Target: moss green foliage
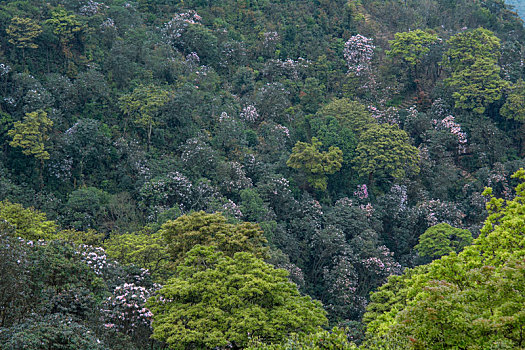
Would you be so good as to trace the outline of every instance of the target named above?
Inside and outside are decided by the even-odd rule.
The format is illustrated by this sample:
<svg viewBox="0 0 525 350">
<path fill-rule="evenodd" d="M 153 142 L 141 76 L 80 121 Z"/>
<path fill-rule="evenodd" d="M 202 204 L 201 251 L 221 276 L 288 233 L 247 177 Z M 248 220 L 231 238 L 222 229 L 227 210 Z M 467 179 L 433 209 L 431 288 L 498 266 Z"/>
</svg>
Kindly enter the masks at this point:
<svg viewBox="0 0 525 350">
<path fill-rule="evenodd" d="M 410 144 L 409 138 L 405 131 L 398 128 L 399 127 L 383 124 L 374 124 L 367 129 L 361 136 L 356 151 L 356 156 L 354 160 L 354 165 L 360 176 L 367 176 L 370 180 L 374 177 L 389 176 L 396 178 L 400 178 L 412 174 L 417 174 L 419 171 L 419 153 L 417 149 Z"/>
<path fill-rule="evenodd" d="M 462 229 L 455 228 L 446 223 L 442 223 L 433 226 L 426 230 L 419 238 L 419 243 L 415 247 L 415 248 L 420 256 L 431 259 L 435 259 L 453 252 L 459 253 L 463 248 L 471 244 L 473 239 L 470 231 Z"/>
<path fill-rule="evenodd" d="M 53 221 L 46 220 L 46 214 L 33 208 L 24 208 L 22 205 L 3 200 L 0 204 L 0 219 L 6 227 L 5 229 L 14 237 L 21 237 L 28 240 L 48 239 L 53 237 L 57 229 L 57 224 Z"/>
<path fill-rule="evenodd" d="M 229 256 L 233 256 L 236 252 L 249 252 L 260 258 L 266 257 L 267 248 L 263 247 L 266 240 L 258 224 L 249 223 L 247 222 L 235 224 L 228 223 L 225 217 L 219 213 L 209 214 L 202 211 L 192 213 L 164 223 L 159 231 L 166 243 L 168 252 L 173 260 L 180 263 L 184 258 L 186 253 L 190 251 L 195 245 L 214 246 L 220 251 Z"/>
<path fill-rule="evenodd" d="M 429 46 L 433 44 L 438 40 L 438 36 L 436 34 L 432 34 L 419 29 L 407 32 L 397 33 L 395 35 L 394 40 L 390 41 L 390 50 L 385 53 L 392 57 L 399 58 L 411 66 L 417 66 L 421 61 L 424 55 L 428 54 L 430 50 Z"/>
<path fill-rule="evenodd" d="M 30 48 L 35 49 L 39 46 L 34 42 L 35 38 L 39 36 L 42 32 L 41 26 L 33 20 L 29 18 L 21 18 L 16 16 L 11 19 L 11 23 L 7 29 L 6 28 L 6 32 L 10 37 L 9 42 L 19 48 Z"/>
<path fill-rule="evenodd" d="M 319 150 L 323 143 L 313 136 L 311 143 L 297 142 L 292 151 L 292 153 L 286 164 L 290 167 L 304 172 L 307 176 L 308 183 L 314 188 L 322 191 L 326 190 L 327 184 L 327 175 L 333 174 L 341 169 L 341 165 L 343 158 L 343 153 L 338 147 L 332 146 L 329 147 L 328 151 L 322 152 Z"/>
<path fill-rule="evenodd" d="M 151 142 L 151 136 L 153 128 L 157 123 L 155 118 L 158 113 L 160 108 L 164 106 L 169 100 L 171 95 L 169 91 L 164 90 L 158 86 L 152 85 L 145 86 L 141 85 L 134 89 L 132 93 L 123 96 L 119 99 L 121 111 L 132 118 L 134 122 L 146 131 L 147 134 L 148 146 Z"/>
<path fill-rule="evenodd" d="M 357 135 L 359 135 L 371 125 L 374 121 L 370 114 L 362 103 L 343 98 L 344 99 L 335 99 L 325 105 L 317 112 L 317 116 L 324 118 L 331 117 L 336 118 L 342 127 L 348 127 L 351 131 Z"/>
<path fill-rule="evenodd" d="M 487 204 L 489 215 L 481 231 L 480 237 L 458 254 L 453 252 L 430 264 L 409 272 L 402 277 L 394 277 L 373 296 L 370 311 L 365 317 L 369 325 L 367 331 L 370 348 L 383 344 L 390 344 L 394 348 L 436 349 L 473 348 L 495 343 L 501 348 L 519 348 L 523 346 L 521 334 L 525 315 L 523 311 L 525 271 L 523 260 L 525 254 L 523 228 L 525 224 L 523 217 L 525 193 L 525 182 L 516 187 L 516 198 L 507 201 L 492 197 Z M 522 168 L 513 176 L 524 182 L 525 172 Z M 484 192 L 489 195 L 492 189 L 488 189 Z"/>
<path fill-rule="evenodd" d="M 525 122 L 525 84 L 524 80 L 520 80 L 511 86 L 509 94 L 505 103 L 502 107 L 500 111 L 501 115 L 506 118 L 515 120 L 521 122 Z"/>
<path fill-rule="evenodd" d="M 148 270 L 154 278 L 160 282 L 173 273 L 174 264 L 170 259 L 166 243 L 162 236 L 161 232 L 157 232 L 152 234 L 144 233 L 138 233 L 124 234 L 111 236 L 110 239 L 104 242 L 104 246 L 108 256 L 109 257 L 127 265 L 131 264 Z"/>
<path fill-rule="evenodd" d="M 508 83 L 499 77 L 500 68 L 497 64 L 499 56 L 500 40 L 490 31 L 483 28 L 457 34 L 449 39 L 446 43 L 451 47 L 444 55 L 442 64 L 451 71 L 451 77 L 446 80 L 447 85 L 452 88 L 456 107 L 475 111 L 476 113 L 483 114 L 487 106 L 501 98 L 503 89 L 507 87 Z"/>
<path fill-rule="evenodd" d="M 348 350 L 357 349 L 356 345 L 348 341 L 348 337 L 344 329 L 334 327 L 331 331 L 321 330 L 308 334 L 294 334 L 283 343 L 281 344 L 265 344 L 255 341 L 246 348 L 248 350 Z"/>
<path fill-rule="evenodd" d="M 230 257 L 218 252 L 212 247 L 197 246 L 186 254 L 184 261 L 178 268 L 177 277 L 170 279 L 157 295 L 147 302 L 154 315 L 153 328 L 153 338 L 167 342 L 174 349 L 184 349 L 193 348 L 208 349 L 231 346 L 235 348 L 244 348 L 252 337 L 271 342 L 281 342 L 290 332 L 305 333 L 315 331 L 318 327 L 327 323 L 325 312 L 319 303 L 300 295 L 295 285 L 287 280 L 287 271 L 276 269 L 249 253 L 239 252 Z"/>
<path fill-rule="evenodd" d="M 22 152 L 27 155 L 31 155 L 42 161 L 48 159 L 49 159 L 49 154 L 45 149 L 45 143 L 48 139 L 53 122 L 47 117 L 47 113 L 39 109 L 38 111 L 27 113 L 22 121 L 14 122 L 14 128 L 8 131 L 8 135 L 13 139 L 9 144 L 13 147 L 18 147 L 22 148 Z"/>
</svg>

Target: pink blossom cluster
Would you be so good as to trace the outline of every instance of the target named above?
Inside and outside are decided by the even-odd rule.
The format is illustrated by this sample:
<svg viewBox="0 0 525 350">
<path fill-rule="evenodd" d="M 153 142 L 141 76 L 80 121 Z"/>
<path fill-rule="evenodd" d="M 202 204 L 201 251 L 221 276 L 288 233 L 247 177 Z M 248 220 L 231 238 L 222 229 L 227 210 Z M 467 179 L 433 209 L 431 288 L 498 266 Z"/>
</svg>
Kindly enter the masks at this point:
<svg viewBox="0 0 525 350">
<path fill-rule="evenodd" d="M 284 77 L 295 80 L 299 78 L 299 69 L 307 68 L 310 62 L 301 57 L 295 60 L 289 58 L 285 60 L 271 59 L 267 61 L 263 70 L 263 75 L 267 77 L 277 77 L 279 78 Z"/>
<path fill-rule="evenodd" d="M 346 256 L 337 256 L 334 260 L 332 269 L 325 267 L 323 270 L 323 275 L 328 286 L 328 292 L 341 302 L 345 304 L 350 304 L 355 303 L 357 296 L 356 294 L 358 286 L 358 276 L 356 271 L 350 258 Z"/>
<path fill-rule="evenodd" d="M 264 32 L 263 35 L 263 44 L 265 44 L 277 42 L 280 40 L 280 36 L 277 32 L 273 31 L 268 31 L 270 32 Z"/>
<path fill-rule="evenodd" d="M 365 214 L 367 217 L 371 217 L 373 214 L 375 210 L 370 202 L 365 205 L 361 205 L 360 207 L 365 213 Z"/>
<path fill-rule="evenodd" d="M 400 121 L 399 110 L 395 107 L 389 107 L 384 110 L 376 108 L 376 107 L 369 104 L 368 109 L 372 116 L 378 123 L 382 124 L 399 125 Z"/>
<path fill-rule="evenodd" d="M 79 10 L 79 14 L 83 16 L 93 16 L 97 14 L 104 8 L 110 8 L 103 3 L 99 3 L 92 0 L 87 0 L 85 5 L 81 6 Z"/>
<path fill-rule="evenodd" d="M 376 274 L 385 278 L 393 274 L 397 274 L 401 273 L 402 269 L 401 265 L 395 261 L 393 257 L 394 253 L 390 251 L 385 245 L 378 247 L 378 256 L 370 257 L 362 260 L 361 262 L 367 271 L 372 271 Z"/>
<path fill-rule="evenodd" d="M 440 121 L 434 119 L 433 122 L 437 130 L 441 128 L 448 129 L 450 133 L 456 136 L 459 144 L 458 149 L 458 154 L 463 154 L 467 152 L 467 137 L 466 133 L 462 131 L 460 124 L 456 123 L 454 119 L 455 119 L 453 115 L 449 115 Z"/>
<path fill-rule="evenodd" d="M 290 133 L 288 128 L 282 125 L 278 124 L 275 125 L 275 130 L 282 133 L 287 137 L 289 138 L 290 137 Z"/>
<path fill-rule="evenodd" d="M 106 252 L 103 248 L 90 246 L 91 245 L 83 245 L 83 244 L 78 247 L 79 251 L 76 253 L 81 255 L 81 260 L 85 262 L 97 275 L 102 275 L 107 269 L 111 267 L 116 266 L 117 262 L 112 262 L 107 260 Z"/>
<path fill-rule="evenodd" d="M 459 209 L 455 203 L 442 201 L 438 199 L 432 199 L 424 201 L 419 204 L 417 209 L 419 210 L 420 214 L 424 216 L 428 226 L 433 226 L 440 223 L 447 223 L 455 227 L 463 227 L 463 219 L 466 215 Z"/>
<path fill-rule="evenodd" d="M 353 205 L 353 201 L 347 197 L 344 197 L 336 201 L 335 206 L 347 206 L 351 207 Z"/>
<path fill-rule="evenodd" d="M 8 64 L 0 63 L 0 76 L 3 76 L 8 74 L 11 70 L 11 68 Z"/>
<path fill-rule="evenodd" d="M 246 121 L 251 123 L 255 123 L 259 118 L 260 117 L 255 106 L 251 105 L 246 105 L 248 106 L 245 106 L 240 114 L 240 117 Z"/>
<path fill-rule="evenodd" d="M 135 285 L 134 283 L 126 283 L 116 287 L 112 296 L 109 297 L 105 303 L 105 309 L 102 310 L 107 321 L 104 326 L 107 328 L 113 328 L 127 333 L 131 333 L 141 326 L 151 327 L 151 323 L 153 315 L 150 310 L 145 307 L 146 301 L 154 292 L 160 286 L 155 286 L 152 291 L 144 287 Z"/>
<path fill-rule="evenodd" d="M 222 178 L 221 185 L 225 190 L 229 192 L 238 191 L 242 189 L 252 187 L 252 180 L 248 177 L 247 177 L 243 166 L 237 162 L 233 161 L 227 163 L 227 168 L 228 176 Z"/>
<path fill-rule="evenodd" d="M 162 33 L 165 39 L 171 44 L 175 44 L 185 31 L 190 24 L 196 25 L 197 24 L 201 24 L 200 22 L 202 18 L 193 10 L 188 11 L 176 14 L 169 22 L 167 22 L 162 30 Z"/>
<path fill-rule="evenodd" d="M 100 27 L 103 29 L 116 29 L 116 25 L 113 19 L 108 17 L 100 24 Z"/>
<path fill-rule="evenodd" d="M 225 213 L 229 214 L 237 219 L 241 219 L 243 216 L 243 214 L 238 205 L 234 202 L 229 199 L 222 205 L 222 209 Z"/>
<path fill-rule="evenodd" d="M 363 74 L 365 72 L 369 72 L 370 68 L 371 61 L 373 57 L 375 47 L 373 44 L 373 40 L 359 34 L 351 37 L 345 44 L 343 53 L 348 67 L 349 71 L 354 73 L 358 76 Z"/>
<path fill-rule="evenodd" d="M 359 198 L 360 199 L 364 199 L 368 198 L 368 191 L 367 186 L 366 184 L 362 184 L 357 186 L 357 190 L 353 193 L 355 197 Z"/>
</svg>

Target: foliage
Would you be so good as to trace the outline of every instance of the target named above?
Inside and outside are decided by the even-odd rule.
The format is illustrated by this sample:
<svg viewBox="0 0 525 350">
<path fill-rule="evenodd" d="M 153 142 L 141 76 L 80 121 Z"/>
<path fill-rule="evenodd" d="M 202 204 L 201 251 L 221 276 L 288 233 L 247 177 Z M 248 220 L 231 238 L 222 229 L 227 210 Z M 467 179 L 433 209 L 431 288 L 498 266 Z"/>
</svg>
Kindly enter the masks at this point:
<svg viewBox="0 0 525 350">
<path fill-rule="evenodd" d="M 8 232 L 12 230 L 11 235 L 16 237 L 20 237 L 24 239 L 30 240 L 49 239 L 53 237 L 57 229 L 56 223 L 46 219 L 46 214 L 33 208 L 24 208 L 21 204 L 10 203 L 8 200 L 0 202 L 0 219 L 7 224 Z"/>
<path fill-rule="evenodd" d="M 267 249 L 262 246 L 266 241 L 259 226 L 256 224 L 246 222 L 237 224 L 232 224 L 228 223 L 225 217 L 219 213 L 209 214 L 201 211 L 192 213 L 164 223 L 159 231 L 166 243 L 168 252 L 173 260 L 177 262 L 181 262 L 187 252 L 188 252 L 196 245 L 211 246 L 215 246 L 217 250 L 222 252 L 228 256 L 232 256 L 238 252 L 249 252 L 260 258 L 264 258 Z"/>
<path fill-rule="evenodd" d="M 518 335 L 523 321 L 523 280 L 524 276 L 522 218 L 524 191 L 524 184 L 520 183 L 516 188 L 517 196 L 511 200 L 492 198 L 487 204 L 489 214 L 478 238 L 458 254 L 454 252 L 418 269 L 408 272 L 405 276 L 392 278 L 389 283 L 381 288 L 370 307 L 372 313 L 365 316 L 369 325 L 367 332 L 371 344 L 385 342 L 404 348 L 456 348 L 462 346 L 477 346 L 481 347 L 485 344 L 500 344 L 504 348 L 520 348 L 522 341 Z M 522 168 L 513 177 L 525 181 L 525 172 Z M 484 193 L 490 195 L 492 189 L 488 188 Z"/>
<path fill-rule="evenodd" d="M 385 53 L 390 56 L 399 58 L 411 66 L 418 66 L 421 62 L 423 57 L 430 52 L 429 46 L 433 44 L 438 40 L 438 36 L 416 28 L 416 30 L 407 32 L 397 33 L 396 32 L 394 40 L 390 41 L 390 50 Z"/>
<path fill-rule="evenodd" d="M 284 349 L 293 350 L 346 350 L 357 349 L 356 345 L 348 341 L 345 329 L 342 329 L 334 327 L 331 331 L 321 330 L 314 333 L 294 335 L 282 344 L 262 344 L 258 342 L 255 342 L 245 349 L 249 350 L 286 350 Z"/>
<path fill-rule="evenodd" d="M 173 278 L 147 303 L 153 314 L 153 338 L 165 341 L 175 348 L 209 348 L 231 346 L 235 348 L 244 347 L 248 344 L 250 337 L 257 337 L 264 341 L 280 342 L 291 332 L 309 332 L 326 323 L 325 313 L 320 304 L 300 295 L 295 285 L 286 279 L 287 273 L 283 270 L 276 269 L 249 253 L 239 252 L 230 257 L 216 251 L 211 247 L 197 246 L 187 253 L 184 262 L 179 266 L 177 276 Z"/>
<path fill-rule="evenodd" d="M 500 111 L 501 115 L 506 118 L 515 120 L 521 122 L 525 121 L 525 82 L 522 80 L 520 80 L 511 86 L 510 92 L 505 103 L 502 107 Z"/>
<path fill-rule="evenodd" d="M 429 258 L 433 260 L 453 252 L 459 253 L 463 248 L 471 244 L 473 239 L 470 231 L 453 227 L 445 223 L 441 223 L 428 228 L 419 238 L 419 243 L 415 247 L 421 257 Z"/>
<path fill-rule="evenodd" d="M 9 42 L 19 48 L 30 48 L 34 49 L 38 48 L 38 44 L 34 43 L 35 38 L 39 36 L 42 32 L 41 26 L 33 20 L 29 18 L 21 18 L 16 16 L 11 19 L 11 23 L 7 29 L 6 28 L 6 32 L 10 37 Z"/>
<path fill-rule="evenodd" d="M 313 137 L 311 143 L 299 142 L 296 143 L 288 160 L 287 165 L 295 169 L 304 171 L 307 175 L 308 183 L 315 189 L 325 191 L 327 186 L 327 175 L 333 174 L 339 170 L 340 170 L 343 157 L 343 152 L 337 147 L 331 145 L 327 152 L 320 152 L 319 148 L 323 145 L 317 138 Z"/>
<path fill-rule="evenodd" d="M 507 87 L 507 83 L 499 77 L 500 67 L 496 65 L 499 57 L 500 40 L 490 31 L 483 28 L 456 34 L 446 42 L 451 47 L 444 55 L 442 64 L 451 70 L 451 77 L 445 81 L 454 91 L 453 96 L 456 101 L 456 108 L 470 109 L 480 114 L 484 114 L 486 106 L 500 99 L 503 89 Z"/>
<path fill-rule="evenodd" d="M 396 178 L 401 178 L 411 174 L 417 174 L 419 171 L 419 153 L 417 149 L 411 145 L 407 133 L 396 126 L 382 124 L 380 125 L 376 124 L 371 126 L 360 136 L 360 140 L 357 146 L 354 162 L 356 169 L 360 176 L 367 176 L 371 180 L 378 174 L 385 176 L 390 176 Z"/>
<path fill-rule="evenodd" d="M 8 131 L 8 135 L 13 139 L 9 144 L 13 147 L 19 147 L 23 149 L 22 152 L 27 155 L 32 155 L 41 161 L 49 159 L 49 154 L 45 149 L 45 143 L 48 139 L 53 122 L 47 117 L 47 113 L 41 110 L 25 114 L 23 121 L 14 122 L 14 128 Z"/>
</svg>

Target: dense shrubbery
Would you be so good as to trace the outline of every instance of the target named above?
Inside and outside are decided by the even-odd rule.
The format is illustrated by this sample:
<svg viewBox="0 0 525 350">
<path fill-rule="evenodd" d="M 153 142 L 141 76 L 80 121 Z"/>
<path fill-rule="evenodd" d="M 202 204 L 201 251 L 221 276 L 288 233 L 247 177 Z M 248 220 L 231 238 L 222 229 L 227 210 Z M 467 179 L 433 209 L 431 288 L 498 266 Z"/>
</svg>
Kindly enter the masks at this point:
<svg viewBox="0 0 525 350">
<path fill-rule="evenodd" d="M 472 277 L 466 289 L 439 274 L 444 263 L 467 264 L 469 252 L 490 238 L 483 189 L 489 185 L 497 197 L 513 200 L 511 173 L 524 166 L 524 30 L 522 22 L 500 0 L 472 1 L 409 0 L 263 1 L 161 1 L 24 0 L 0 2 L 0 209 L 2 292 L 0 312 L 0 348 L 66 348 L 106 349 L 162 347 L 187 348 L 218 347 L 352 349 L 345 337 L 360 343 L 364 338 L 363 313 L 368 326 L 367 347 L 388 342 L 393 348 L 449 346 L 422 310 L 436 306 L 435 317 L 449 304 L 459 306 L 469 292 L 479 300 L 492 293 L 504 319 L 470 313 L 477 304 L 464 306 L 460 314 L 468 314 L 476 325 L 446 329 L 447 335 L 469 334 L 471 344 L 488 340 L 501 348 L 518 346 L 514 325 L 523 321 L 515 305 L 524 303 L 507 292 L 522 280 L 522 261 L 508 259 L 490 269 L 478 264 L 462 271 Z M 224 291 L 210 282 L 215 278 L 237 284 L 226 271 L 238 272 L 239 280 L 257 287 L 259 271 L 277 284 L 272 303 L 244 294 L 230 297 L 250 310 L 222 305 L 215 310 L 232 331 L 199 329 L 203 336 L 177 334 L 171 312 L 185 310 L 199 323 L 198 313 L 189 306 L 193 300 L 205 310 L 211 300 L 191 299 L 202 290 Z M 285 291 L 289 302 L 313 303 L 298 293 L 322 301 L 332 333 L 316 328 L 325 318 L 317 303 L 304 329 L 285 316 L 281 319 L 271 313 L 287 307 L 279 291 Z M 156 319 L 144 305 L 147 298 L 162 317 Z M 393 310 L 410 293 L 421 296 Z M 178 298 L 161 305 L 159 297 L 170 293 Z M 198 253 L 208 268 L 195 272 Z M 244 314 L 255 323 L 234 325 Z M 419 320 L 409 325 L 402 322 L 413 317 Z M 135 296 L 126 304 L 124 294 Z M 422 284 L 407 286 L 417 278 Z"/>
</svg>

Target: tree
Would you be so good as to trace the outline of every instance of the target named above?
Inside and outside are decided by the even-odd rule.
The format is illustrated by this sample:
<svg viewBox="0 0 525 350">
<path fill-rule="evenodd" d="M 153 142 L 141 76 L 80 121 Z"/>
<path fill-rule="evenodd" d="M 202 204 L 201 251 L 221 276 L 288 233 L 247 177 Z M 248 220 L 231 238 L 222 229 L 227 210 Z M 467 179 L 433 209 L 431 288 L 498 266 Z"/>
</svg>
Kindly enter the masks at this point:
<svg viewBox="0 0 525 350">
<path fill-rule="evenodd" d="M 159 231 L 166 243 L 168 251 L 172 259 L 178 263 L 181 262 L 187 252 L 191 250 L 195 245 L 214 246 L 226 255 L 231 256 L 238 252 L 249 252 L 260 258 L 265 258 L 267 250 L 263 245 L 266 241 L 258 224 L 250 223 L 246 222 L 238 224 L 233 224 L 227 223 L 226 219 L 222 214 L 218 213 L 210 214 L 201 211 L 192 213 L 164 223 Z"/>
<path fill-rule="evenodd" d="M 27 240 L 52 239 L 57 230 L 57 226 L 54 221 L 48 221 L 45 214 L 33 208 L 24 208 L 21 204 L 12 203 L 7 200 L 0 202 L 0 223 L 4 222 L 7 224 L 7 228 L 12 230 L 12 236 L 21 237 Z"/>
<path fill-rule="evenodd" d="M 473 239 L 470 231 L 463 229 L 455 228 L 446 223 L 441 223 L 428 228 L 419 238 L 419 244 L 415 246 L 415 248 L 421 257 L 427 258 L 433 260 L 453 252 L 459 253 L 463 248 L 471 244 Z"/>
<path fill-rule="evenodd" d="M 419 171 L 419 154 L 418 149 L 411 145 L 407 134 L 396 125 L 378 124 L 374 124 L 367 129 L 361 136 L 356 151 L 356 157 L 354 160 L 354 165 L 360 176 L 368 176 L 369 181 L 372 182 L 375 175 L 379 174 L 396 178 L 401 178 L 409 174 L 417 174 Z"/>
<path fill-rule="evenodd" d="M 47 117 L 47 113 L 41 110 L 29 113 L 27 113 L 22 121 L 14 122 L 14 128 L 8 131 L 8 135 L 13 138 L 10 144 L 13 147 L 20 147 L 25 155 L 31 155 L 38 159 L 43 163 L 43 161 L 49 159 L 49 154 L 45 149 L 44 144 L 49 138 L 48 134 L 54 123 Z"/>
<path fill-rule="evenodd" d="M 51 18 L 46 21 L 45 24 L 50 24 L 53 28 L 53 33 L 59 37 L 60 43 L 62 47 L 62 51 L 64 55 L 68 60 L 72 58 L 71 43 L 75 37 L 75 35 L 83 30 L 82 24 L 77 18 L 74 14 L 70 14 L 63 8 L 55 8 L 51 13 Z"/>
<path fill-rule="evenodd" d="M 325 191 L 327 186 L 327 175 L 333 174 L 341 169 L 343 158 L 342 151 L 337 147 L 331 146 L 327 152 L 322 152 L 318 149 L 323 145 L 317 138 L 313 137 L 311 143 L 299 142 L 293 147 L 292 152 L 286 164 L 290 167 L 295 169 L 304 171 L 307 175 L 307 179 L 310 185 L 315 189 Z"/>
<path fill-rule="evenodd" d="M 316 115 L 323 118 L 330 117 L 335 117 L 342 127 L 347 127 L 358 136 L 371 125 L 375 123 L 374 119 L 370 115 L 365 106 L 358 102 L 344 98 L 342 99 L 335 99 L 320 109 Z"/>
<path fill-rule="evenodd" d="M 453 96 L 456 101 L 455 108 L 470 109 L 480 114 L 484 114 L 486 106 L 500 99 L 504 88 L 509 84 L 499 77 L 500 67 L 496 64 L 500 54 L 500 40 L 490 31 L 483 28 L 478 29 L 457 34 L 450 38 L 446 43 L 451 47 L 443 56 L 442 65 L 450 70 L 451 76 L 446 80 L 446 84 L 454 90 Z"/>
<path fill-rule="evenodd" d="M 403 60 L 407 64 L 414 68 L 414 75 L 417 76 L 419 65 L 424 56 L 430 52 L 430 45 L 434 44 L 438 39 L 437 35 L 429 33 L 420 29 L 407 32 L 396 33 L 394 40 L 390 41 L 391 49 L 385 53 L 389 56 Z"/>
<path fill-rule="evenodd" d="M 6 30 L 6 32 L 10 37 L 9 42 L 17 47 L 22 49 L 24 55 L 24 49 L 29 48 L 34 49 L 38 48 L 38 45 L 34 43 L 34 39 L 39 36 L 42 32 L 41 26 L 33 20 L 29 18 L 23 18 L 16 16 L 11 19 L 11 23 Z"/>
<path fill-rule="evenodd" d="M 306 333 L 316 331 L 318 327 L 327 323 L 325 313 L 319 302 L 300 296 L 296 286 L 287 279 L 287 272 L 273 267 L 249 253 L 239 252 L 230 257 L 218 252 L 212 247 L 205 247 L 198 245 L 186 254 L 184 261 L 177 271 L 177 277 L 170 279 L 157 295 L 148 300 L 147 306 L 153 313 L 153 338 L 164 341 L 176 349 L 201 349 L 224 348 L 240 349 L 246 347 L 250 338 L 256 337 L 266 342 L 280 342 L 290 333 Z"/>
<path fill-rule="evenodd" d="M 525 81 L 521 79 L 517 82 L 511 86 L 511 90 L 504 105 L 501 107 L 500 113 L 503 117 L 521 122 L 525 122 Z"/>
<path fill-rule="evenodd" d="M 280 344 L 266 344 L 256 341 L 250 344 L 247 350 L 350 350 L 357 349 L 356 345 L 348 341 L 348 337 L 345 329 L 334 327 L 331 331 L 319 330 L 317 332 L 308 334 L 295 334 L 290 337 L 284 342 Z"/>
<path fill-rule="evenodd" d="M 523 229 L 525 225 L 522 214 L 525 209 L 525 170 L 521 169 L 512 176 L 523 181 L 516 188 L 516 198 L 507 201 L 492 197 L 487 204 L 488 216 L 478 238 L 460 253 L 452 252 L 429 264 L 406 270 L 403 276 L 393 277 L 373 295 L 365 319 L 368 324 L 367 337 L 371 349 L 383 348 L 389 344 L 397 348 L 432 349 L 483 348 L 488 344 L 500 349 L 518 349 L 523 347 L 523 325 L 525 321 L 523 306 L 525 302 L 525 265 L 523 261 L 525 250 Z M 490 196 L 493 189 L 487 188 L 483 194 Z"/>
<path fill-rule="evenodd" d="M 121 111 L 127 115 L 133 117 L 136 124 L 146 130 L 147 136 L 147 146 L 149 151 L 151 141 L 151 137 L 153 128 L 157 123 L 156 117 L 159 111 L 171 98 L 171 93 L 155 85 L 140 85 L 130 93 L 123 96 L 119 99 Z"/>
</svg>

